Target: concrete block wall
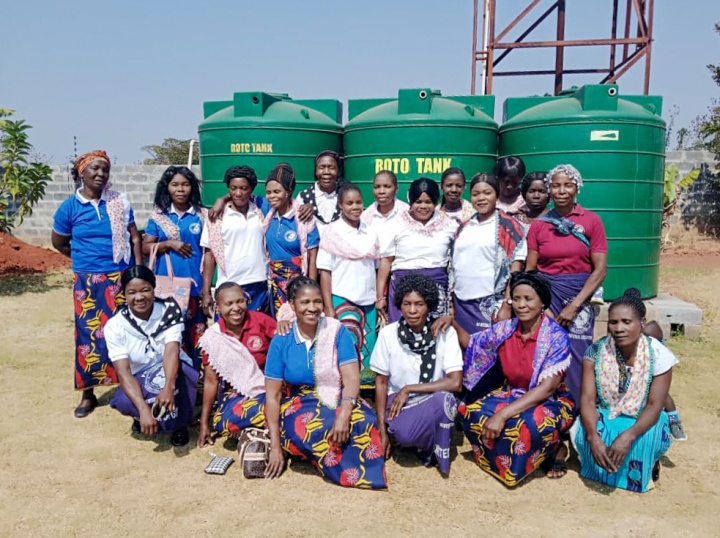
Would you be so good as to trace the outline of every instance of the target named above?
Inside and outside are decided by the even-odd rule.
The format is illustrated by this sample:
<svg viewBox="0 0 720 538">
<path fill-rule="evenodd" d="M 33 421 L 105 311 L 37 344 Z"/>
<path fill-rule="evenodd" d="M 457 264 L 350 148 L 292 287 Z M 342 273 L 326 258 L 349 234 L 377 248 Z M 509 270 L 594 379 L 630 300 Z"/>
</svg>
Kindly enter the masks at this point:
<svg viewBox="0 0 720 538">
<path fill-rule="evenodd" d="M 75 192 L 76 188 L 72 181 L 69 166 L 53 166 L 52 180 L 48 183 L 44 198 L 34 209 L 33 214 L 24 221 L 22 225 L 14 231 L 14 235 L 26 242 L 38 245 L 50 245 L 50 236 L 53 224 L 53 216 L 60 204 Z M 112 188 L 127 194 L 133 208 L 137 225 L 141 229 L 145 227 L 152 210 L 156 184 L 167 167 L 163 165 L 113 165 L 111 169 L 111 178 Z M 199 175 L 199 167 L 193 167 L 194 172 Z"/>
<path fill-rule="evenodd" d="M 679 221 L 687 227 L 697 228 L 701 233 L 711 235 L 716 237 L 720 235 L 720 184 L 715 176 L 717 176 L 713 154 L 707 151 L 682 150 L 678 151 L 668 151 L 666 155 L 666 163 L 677 165 L 680 179 L 695 167 L 699 168 L 701 172 L 698 178 L 683 196 L 679 209 L 673 216 L 671 222 Z"/>
</svg>

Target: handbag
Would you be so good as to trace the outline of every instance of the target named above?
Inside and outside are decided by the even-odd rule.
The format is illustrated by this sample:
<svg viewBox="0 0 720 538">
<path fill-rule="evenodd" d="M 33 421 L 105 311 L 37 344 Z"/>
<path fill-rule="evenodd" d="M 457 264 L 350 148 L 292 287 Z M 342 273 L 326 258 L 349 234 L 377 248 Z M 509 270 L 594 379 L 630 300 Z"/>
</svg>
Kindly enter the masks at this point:
<svg viewBox="0 0 720 538">
<path fill-rule="evenodd" d="M 241 466 L 244 478 L 248 479 L 257 478 L 264 478 L 266 469 L 269 461 L 270 441 L 269 431 L 267 429 L 251 428 L 246 428 L 241 432 L 238 442 L 238 459 Z"/>
<path fill-rule="evenodd" d="M 156 275 L 155 295 L 160 298 L 164 299 L 170 297 L 174 298 L 184 314 L 188 308 L 193 279 L 189 277 L 180 277 L 174 276 L 171 259 L 168 253 L 164 253 L 167 270 L 167 276 Z M 148 265 L 156 274 L 156 261 L 159 244 L 155 242 L 152 246 Z"/>
</svg>

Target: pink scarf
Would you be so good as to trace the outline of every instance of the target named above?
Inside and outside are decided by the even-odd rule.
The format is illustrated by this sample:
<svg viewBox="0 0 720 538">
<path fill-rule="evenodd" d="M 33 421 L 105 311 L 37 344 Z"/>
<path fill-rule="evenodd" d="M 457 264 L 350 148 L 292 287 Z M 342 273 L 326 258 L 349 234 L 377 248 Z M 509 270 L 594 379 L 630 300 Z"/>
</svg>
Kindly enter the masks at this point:
<svg viewBox="0 0 720 538">
<path fill-rule="evenodd" d="M 459 225 L 460 224 L 466 223 L 477 212 L 469 201 L 461 198 L 461 212 Z M 450 218 L 452 218 L 442 206 L 442 204 L 437 205 L 437 210 Z"/>
<path fill-rule="evenodd" d="M 222 221 L 225 214 L 230 208 L 229 202 L 225 207 L 223 213 L 213 222 L 208 219 L 206 222 L 208 229 L 208 238 L 211 251 L 219 268 L 223 273 L 227 273 L 225 259 L 225 247 L 222 235 Z M 260 209 L 251 201 L 249 205 L 248 213 L 252 211 L 256 213 L 262 221 L 264 217 Z"/>
<path fill-rule="evenodd" d="M 120 193 L 107 188 L 104 192 L 106 207 L 111 227 L 113 250 L 113 259 L 116 264 L 122 261 L 129 263 L 131 255 L 131 251 L 127 231 L 128 224 L 125 217 L 125 203 Z"/>
<path fill-rule="evenodd" d="M 370 248 L 362 251 L 359 244 L 351 244 L 347 240 L 339 231 L 339 226 L 348 226 L 341 219 L 326 226 L 321 238 L 320 247 L 321 249 L 341 258 L 354 261 L 359 260 L 375 260 L 379 259 L 379 243 L 376 239 Z"/>
<path fill-rule="evenodd" d="M 435 232 L 442 230 L 448 227 L 453 223 L 452 219 L 448 218 L 444 213 L 436 211 L 436 215 L 431 218 L 429 223 L 425 225 L 416 220 L 410 215 L 410 211 L 406 211 L 402 215 L 403 222 L 406 228 L 408 228 L 413 231 L 429 237 L 433 236 Z"/>
<path fill-rule="evenodd" d="M 339 402 L 341 387 L 341 380 L 337 354 L 337 336 L 342 324 L 334 318 L 320 317 L 316 335 L 314 357 L 314 371 L 317 395 L 322 404 L 332 409 L 336 409 Z"/>
<path fill-rule="evenodd" d="M 303 275 L 307 276 L 308 272 L 308 266 L 307 245 L 308 235 L 317 227 L 314 218 L 307 222 L 301 222 L 298 217 L 298 211 L 300 204 L 295 200 L 291 200 L 291 208 L 293 211 L 293 217 L 296 225 L 298 238 L 300 243 L 301 259 L 301 268 Z M 269 212 L 265 218 L 263 224 L 264 235 L 266 235 L 269 227 L 277 211 L 273 208 Z"/>
<path fill-rule="evenodd" d="M 199 340 L 199 345 L 207 354 L 210 365 L 216 373 L 226 381 L 239 393 L 245 396 L 254 397 L 265 392 L 264 377 L 254 357 L 244 345 L 236 339 L 221 332 L 219 323 L 215 323 L 207 330 Z"/>
</svg>

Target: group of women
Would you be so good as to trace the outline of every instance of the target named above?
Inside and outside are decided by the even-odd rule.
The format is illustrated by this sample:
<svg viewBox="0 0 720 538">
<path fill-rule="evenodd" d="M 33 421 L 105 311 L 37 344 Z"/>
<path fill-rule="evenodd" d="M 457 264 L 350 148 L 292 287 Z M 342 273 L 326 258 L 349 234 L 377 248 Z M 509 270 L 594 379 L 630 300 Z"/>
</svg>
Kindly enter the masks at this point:
<svg viewBox="0 0 720 538">
<path fill-rule="evenodd" d="M 94 386 L 120 383 L 110 405 L 133 419 L 133 431 L 146 434 L 169 432 L 173 446 L 187 445 L 197 397 L 202 401 L 198 446 L 212 444 L 217 435 L 237 436 L 246 427 L 268 428 L 270 440 L 269 479 L 281 475 L 287 456 L 309 460 L 326 479 L 345 486 L 386 489 L 385 460 L 394 448 L 415 449 L 424 465 L 437 465 L 442 475 L 450 472 L 452 434 L 456 425 L 463 427 L 478 466 L 511 487 L 541 468 L 552 479 L 567 473 L 568 436 L 579 454 L 583 477 L 636 491 L 647 491 L 659 472 L 658 461 L 670 444 L 668 389 L 675 356 L 656 339 L 644 335 L 645 309 L 634 288 L 610 305 L 608 336 L 592 345 L 594 311 L 589 301 L 607 274 L 607 242 L 600 217 L 576 203 L 583 178 L 573 166 L 561 165 L 548 172 L 528 172 L 518 157 L 500 158 L 493 174 L 478 173 L 470 179 L 469 202 L 463 198 L 467 179 L 460 168 L 446 169 L 439 183 L 422 177 L 410 184 L 406 203 L 397 199 L 397 177 L 381 170 L 373 180 L 374 202 L 366 209 L 360 188 L 341 179 L 341 158 L 329 150 L 316 156 L 315 184 L 295 196 L 296 176 L 290 164 L 278 163 L 265 180 L 265 198 L 254 194 L 259 178 L 250 166 L 233 166 L 224 174 L 228 192 L 207 211 L 200 203 L 200 183 L 189 168 L 170 166 L 158 182 L 154 210 L 141 239 L 127 196 L 109 189 L 110 162 L 104 150 L 81 155 L 73 169 L 79 188 L 57 211 L 51 241 L 73 260 L 76 339 L 76 387 L 83 395 L 74 415 L 85 418 L 97 405 Z M 187 307 L 155 295 L 156 277 L 171 275 L 192 279 Z M 361 390 L 374 388 L 374 408 L 361 397 Z M 144 254 L 158 260 L 154 267 L 143 266 Z"/>
</svg>

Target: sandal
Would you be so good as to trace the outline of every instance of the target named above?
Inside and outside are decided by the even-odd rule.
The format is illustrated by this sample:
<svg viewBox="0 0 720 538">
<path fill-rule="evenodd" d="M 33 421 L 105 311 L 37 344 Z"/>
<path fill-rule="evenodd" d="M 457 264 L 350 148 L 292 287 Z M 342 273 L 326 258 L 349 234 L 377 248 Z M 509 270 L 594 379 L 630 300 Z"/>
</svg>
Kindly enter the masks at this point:
<svg viewBox="0 0 720 538">
<path fill-rule="evenodd" d="M 559 479 L 563 477 L 567 474 L 568 470 L 567 464 L 565 460 L 560 460 L 556 459 L 550 468 L 546 473 L 546 477 L 554 480 Z M 551 476 L 551 473 L 555 475 Z"/>
<path fill-rule="evenodd" d="M 653 482 L 657 482 L 659 480 L 660 476 L 660 463 L 658 460 L 653 467 L 652 472 L 652 478 Z"/>
<path fill-rule="evenodd" d="M 77 406 L 74 411 L 74 416 L 77 418 L 84 418 L 91 414 L 97 406 L 98 402 L 97 397 L 93 395 L 91 398 L 85 399 L 82 400 L 80 405 Z M 83 406 L 82 402 L 86 401 L 90 402 L 84 405 Z"/>
</svg>

